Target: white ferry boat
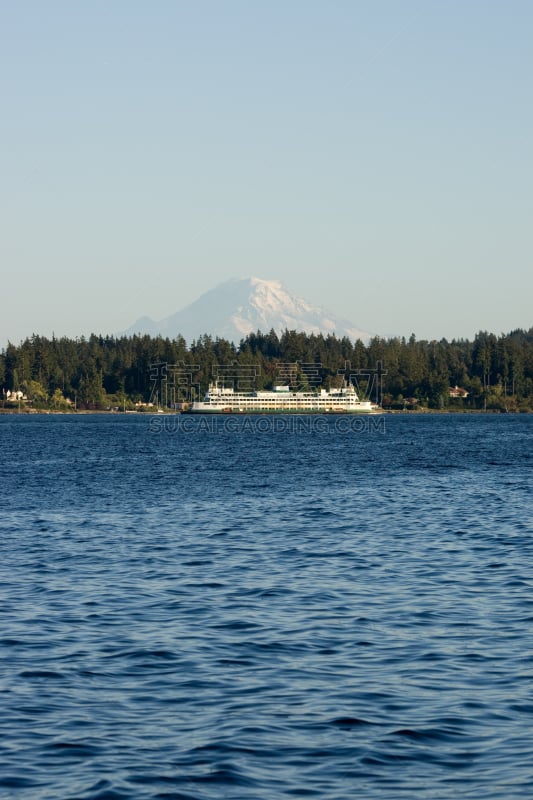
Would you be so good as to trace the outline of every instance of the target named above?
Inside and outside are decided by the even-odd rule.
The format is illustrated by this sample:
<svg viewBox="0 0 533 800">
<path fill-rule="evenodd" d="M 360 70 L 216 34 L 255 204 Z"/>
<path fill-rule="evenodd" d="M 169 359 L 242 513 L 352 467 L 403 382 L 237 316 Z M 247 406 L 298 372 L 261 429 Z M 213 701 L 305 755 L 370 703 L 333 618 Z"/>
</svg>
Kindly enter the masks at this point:
<svg viewBox="0 0 533 800">
<path fill-rule="evenodd" d="M 323 389 L 317 392 L 292 391 L 289 386 L 275 386 L 273 390 L 242 392 L 229 388 L 220 387 L 217 383 L 212 383 L 202 401 L 194 401 L 188 410 L 192 413 L 358 413 L 381 413 L 382 409 L 371 401 L 359 399 L 354 387 L 350 382 L 341 388 L 328 390 Z"/>
</svg>

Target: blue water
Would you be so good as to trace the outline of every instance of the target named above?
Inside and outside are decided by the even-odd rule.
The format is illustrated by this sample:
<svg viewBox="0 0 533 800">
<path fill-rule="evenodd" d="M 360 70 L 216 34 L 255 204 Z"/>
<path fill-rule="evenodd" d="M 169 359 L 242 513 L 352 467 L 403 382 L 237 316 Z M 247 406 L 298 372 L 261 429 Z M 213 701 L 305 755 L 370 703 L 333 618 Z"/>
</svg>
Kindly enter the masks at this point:
<svg viewBox="0 0 533 800">
<path fill-rule="evenodd" d="M 343 799 L 531 798 L 533 794 L 533 586 L 532 415 L 389 415 L 380 426 L 341 427 L 340 420 L 321 418 L 321 425 L 284 427 L 277 418 L 234 418 L 230 427 L 189 417 L 186 430 L 177 419 L 136 415 L 46 416 L 0 416 L 0 798 L 57 800 L 306 798 Z"/>
</svg>

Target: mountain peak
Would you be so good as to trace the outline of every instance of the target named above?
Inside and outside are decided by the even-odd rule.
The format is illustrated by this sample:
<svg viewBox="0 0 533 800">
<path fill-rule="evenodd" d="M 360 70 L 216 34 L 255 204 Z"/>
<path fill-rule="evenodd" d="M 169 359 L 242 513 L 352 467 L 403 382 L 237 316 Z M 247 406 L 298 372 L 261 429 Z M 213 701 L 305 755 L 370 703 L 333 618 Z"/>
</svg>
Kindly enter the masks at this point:
<svg viewBox="0 0 533 800">
<path fill-rule="evenodd" d="M 337 318 L 333 313 L 311 304 L 302 298 L 292 294 L 278 279 L 267 280 L 256 277 L 243 277 L 229 279 L 203 294 L 195 301 L 181 310 L 159 322 L 154 322 L 146 316 L 140 319 L 124 333 L 130 335 L 137 333 L 159 334 L 173 338 L 180 334 L 189 341 L 205 334 L 227 339 L 237 343 L 248 334 L 259 330 L 266 334 L 273 328 L 279 335 L 286 329 L 314 333 L 333 333 L 340 337 L 346 336 L 353 340 L 359 339 L 367 340 L 371 335 L 359 329 L 349 321 Z"/>
</svg>

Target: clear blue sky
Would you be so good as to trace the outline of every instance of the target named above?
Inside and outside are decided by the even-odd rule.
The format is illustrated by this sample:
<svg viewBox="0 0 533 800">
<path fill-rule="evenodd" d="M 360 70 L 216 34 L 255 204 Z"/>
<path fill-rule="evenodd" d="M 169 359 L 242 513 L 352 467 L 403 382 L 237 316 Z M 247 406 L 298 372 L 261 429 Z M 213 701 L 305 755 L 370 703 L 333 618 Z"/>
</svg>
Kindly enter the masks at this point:
<svg viewBox="0 0 533 800">
<path fill-rule="evenodd" d="M 0 268 L 1 272 L 0 347 L 34 333 L 72 336 L 125 329 L 143 313 L 160 320 L 227 278 L 252 275 L 283 280 L 295 293 L 353 320 L 360 327 L 382 335 L 415 335 L 419 338 L 472 338 L 480 328 L 499 333 L 533 325 L 533 3 L 528 0 L 291 0 L 160 0 L 22 1 L 0 0 Z"/>
</svg>

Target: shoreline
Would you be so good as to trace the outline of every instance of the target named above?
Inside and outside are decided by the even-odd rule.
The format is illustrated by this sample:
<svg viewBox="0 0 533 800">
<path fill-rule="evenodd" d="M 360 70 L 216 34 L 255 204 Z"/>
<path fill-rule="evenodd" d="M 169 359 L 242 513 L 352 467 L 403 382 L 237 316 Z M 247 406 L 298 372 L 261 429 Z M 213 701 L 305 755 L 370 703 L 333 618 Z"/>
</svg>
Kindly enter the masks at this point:
<svg viewBox="0 0 533 800">
<path fill-rule="evenodd" d="M 143 416 L 149 417 L 168 416 L 178 416 L 185 413 L 188 417 L 188 412 L 174 411 L 146 411 L 142 412 L 134 411 L 119 412 L 115 411 L 92 409 L 70 410 L 24 409 L 13 408 L 15 409 L 0 408 L 0 415 L 30 416 L 35 415 L 73 416 L 104 415 L 116 417 Z M 506 414 L 521 415 L 533 413 L 533 409 L 523 410 L 486 409 L 439 409 L 419 408 L 415 410 L 393 409 L 385 409 L 376 413 L 388 415 L 423 416 L 441 414 L 468 414 L 497 415 Z M 292 415 L 326 416 L 337 417 L 341 415 L 322 412 L 312 412 L 302 411 L 300 412 L 276 412 L 272 414 L 265 412 L 237 412 L 225 414 L 210 414 L 206 416 L 229 416 L 240 417 L 253 416 Z M 359 413 L 352 414 L 348 413 L 341 416 L 369 416 Z"/>
</svg>

